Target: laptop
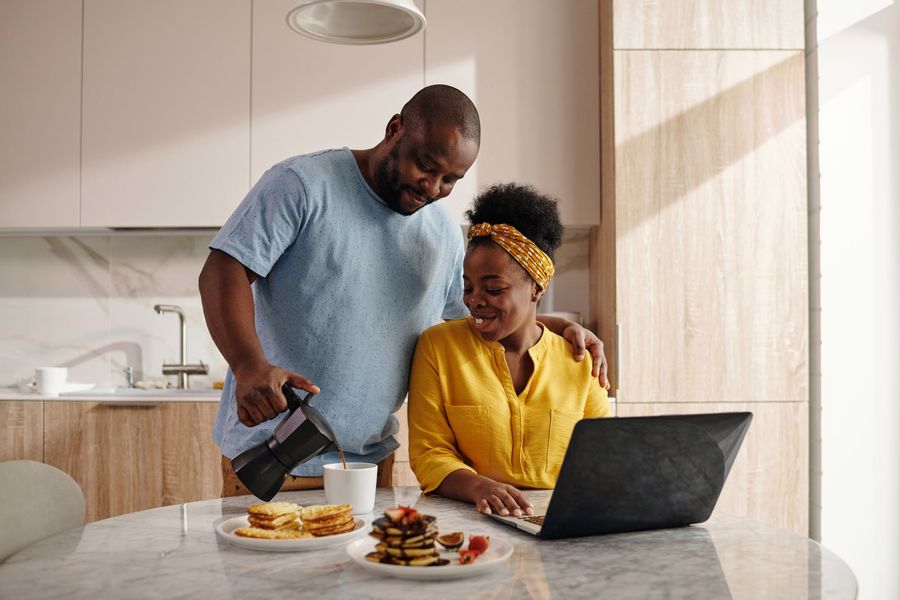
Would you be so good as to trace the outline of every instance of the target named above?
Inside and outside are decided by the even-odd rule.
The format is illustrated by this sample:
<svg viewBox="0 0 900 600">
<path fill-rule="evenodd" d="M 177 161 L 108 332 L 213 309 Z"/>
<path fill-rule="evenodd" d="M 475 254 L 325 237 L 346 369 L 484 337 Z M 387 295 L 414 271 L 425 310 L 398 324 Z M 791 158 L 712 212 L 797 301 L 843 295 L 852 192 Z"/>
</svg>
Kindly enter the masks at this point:
<svg viewBox="0 0 900 600">
<path fill-rule="evenodd" d="M 518 518 L 491 514 L 493 518 L 531 534 L 550 539 L 678 527 L 706 521 L 712 512 L 752 419 L 750 411 L 725 413 L 585 419 L 576 424 L 554 489 L 544 515 Z"/>
</svg>

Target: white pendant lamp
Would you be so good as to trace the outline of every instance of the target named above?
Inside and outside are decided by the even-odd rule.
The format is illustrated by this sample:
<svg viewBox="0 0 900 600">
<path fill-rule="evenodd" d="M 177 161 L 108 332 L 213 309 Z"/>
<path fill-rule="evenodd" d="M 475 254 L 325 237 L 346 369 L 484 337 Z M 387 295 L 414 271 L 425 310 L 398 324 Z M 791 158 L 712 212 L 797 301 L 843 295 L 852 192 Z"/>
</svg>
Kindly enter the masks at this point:
<svg viewBox="0 0 900 600">
<path fill-rule="evenodd" d="M 426 27 L 426 19 L 412 0 L 304 0 L 287 14 L 287 23 L 296 32 L 317 40 L 335 43 L 350 44 L 377 44 L 400 40 L 415 34 Z"/>
</svg>

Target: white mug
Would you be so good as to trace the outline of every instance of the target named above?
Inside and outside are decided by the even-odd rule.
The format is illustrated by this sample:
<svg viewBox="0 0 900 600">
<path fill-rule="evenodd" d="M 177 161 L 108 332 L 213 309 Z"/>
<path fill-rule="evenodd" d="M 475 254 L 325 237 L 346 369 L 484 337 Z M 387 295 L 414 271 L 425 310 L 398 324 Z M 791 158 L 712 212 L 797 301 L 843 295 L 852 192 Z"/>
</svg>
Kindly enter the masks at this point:
<svg viewBox="0 0 900 600">
<path fill-rule="evenodd" d="M 64 367 L 38 367 L 35 372 L 36 387 L 39 394 L 49 396 L 58 396 L 65 388 L 68 373 L 68 369 Z"/>
<path fill-rule="evenodd" d="M 332 504 L 349 504 L 353 507 L 351 512 L 356 515 L 371 513 L 374 507 L 377 479 L 377 464 L 358 462 L 348 462 L 345 469 L 342 462 L 323 465 L 324 489 L 327 503 Z"/>
</svg>

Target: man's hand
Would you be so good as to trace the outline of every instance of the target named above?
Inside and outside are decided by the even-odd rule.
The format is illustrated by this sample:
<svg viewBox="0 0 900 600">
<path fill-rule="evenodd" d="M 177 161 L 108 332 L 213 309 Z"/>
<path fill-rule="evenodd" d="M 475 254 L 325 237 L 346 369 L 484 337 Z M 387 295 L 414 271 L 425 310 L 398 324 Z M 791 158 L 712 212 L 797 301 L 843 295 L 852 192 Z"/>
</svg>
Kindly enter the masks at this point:
<svg viewBox="0 0 900 600">
<path fill-rule="evenodd" d="M 252 427 L 273 418 L 278 414 L 287 410 L 288 406 L 280 387 L 288 382 L 292 387 L 318 394 L 321 389 L 305 377 L 286 369 L 267 364 L 248 367 L 235 371 L 237 415 L 241 423 L 248 427 Z"/>
<path fill-rule="evenodd" d="M 589 351 L 593 359 L 592 376 L 599 377 L 600 383 L 607 390 L 611 387 L 607 377 L 607 362 L 604 351 L 604 344 L 594 333 L 574 322 L 570 322 L 564 329 L 561 335 L 573 346 L 575 361 L 584 360 L 585 350 Z"/>
</svg>

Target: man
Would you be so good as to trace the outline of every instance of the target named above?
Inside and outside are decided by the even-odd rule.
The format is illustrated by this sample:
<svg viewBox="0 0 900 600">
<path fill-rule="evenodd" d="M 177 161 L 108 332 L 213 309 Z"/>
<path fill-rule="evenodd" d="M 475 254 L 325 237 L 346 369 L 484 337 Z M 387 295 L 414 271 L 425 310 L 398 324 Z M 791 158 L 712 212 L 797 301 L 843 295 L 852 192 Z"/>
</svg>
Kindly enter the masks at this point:
<svg viewBox="0 0 900 600">
<path fill-rule="evenodd" d="M 389 484 L 398 421 L 391 415 L 400 407 L 406 394 L 410 362 L 419 333 L 440 319 L 456 319 L 468 314 L 462 299 L 462 261 L 464 252 L 460 227 L 440 209 L 420 209 L 448 195 L 474 162 L 481 142 L 478 111 L 466 95 L 451 86 L 435 85 L 422 89 L 388 122 L 383 140 L 369 150 L 329 150 L 287 159 L 264 174 L 210 244 L 211 251 L 200 276 L 200 292 L 209 331 L 230 367 L 212 436 L 223 453 L 223 496 L 248 493 L 234 475 L 228 459 L 267 438 L 287 405 L 280 389 L 284 383 L 323 395 L 315 404 L 331 426 L 348 459 L 379 463 L 379 483 Z M 587 343 L 594 355 L 596 376 L 604 365 L 601 342 L 589 332 L 563 319 L 540 319 L 571 342 L 580 361 Z M 320 488 L 322 465 L 337 459 L 325 454 L 296 467 L 282 490 Z"/>
</svg>

